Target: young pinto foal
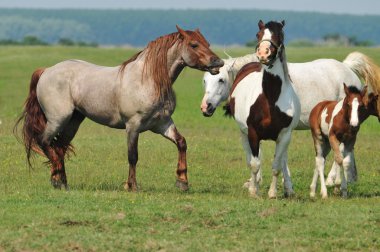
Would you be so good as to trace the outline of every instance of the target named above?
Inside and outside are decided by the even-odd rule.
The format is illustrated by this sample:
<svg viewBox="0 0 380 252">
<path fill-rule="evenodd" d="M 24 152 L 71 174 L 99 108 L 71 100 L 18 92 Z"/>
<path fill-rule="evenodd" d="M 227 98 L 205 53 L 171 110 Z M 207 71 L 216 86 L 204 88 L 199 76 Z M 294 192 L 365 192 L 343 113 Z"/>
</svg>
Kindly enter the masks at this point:
<svg viewBox="0 0 380 252">
<path fill-rule="evenodd" d="M 321 192 L 322 198 L 328 198 L 324 175 L 324 170 L 325 160 L 331 148 L 334 150 L 334 158 L 339 167 L 337 172 L 336 185 L 335 189 L 339 191 L 339 185 L 341 180 L 341 191 L 343 197 L 347 197 L 347 178 L 351 162 L 350 155 L 353 150 L 357 134 L 361 124 L 371 113 L 373 102 L 376 102 L 378 96 L 366 96 L 367 90 L 367 85 L 361 91 L 352 86 L 348 87 L 343 83 L 346 97 L 340 101 L 322 101 L 314 107 L 310 114 L 309 120 L 316 153 L 316 165 L 312 182 L 310 188 L 310 197 L 315 197 L 316 185 L 318 177 L 320 175 L 321 187 Z M 343 167 L 344 176 L 340 179 L 340 167 Z"/>
</svg>

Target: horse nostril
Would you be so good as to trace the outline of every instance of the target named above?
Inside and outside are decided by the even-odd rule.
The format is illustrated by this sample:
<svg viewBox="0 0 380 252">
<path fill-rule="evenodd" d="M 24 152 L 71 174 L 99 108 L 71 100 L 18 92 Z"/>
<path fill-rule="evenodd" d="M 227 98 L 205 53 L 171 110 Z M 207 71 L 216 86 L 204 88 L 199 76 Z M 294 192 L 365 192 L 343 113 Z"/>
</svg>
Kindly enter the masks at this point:
<svg viewBox="0 0 380 252">
<path fill-rule="evenodd" d="M 219 58 L 220 57 L 215 56 L 210 59 L 211 65 L 216 66 L 222 66 L 224 65 L 224 61 Z"/>
</svg>

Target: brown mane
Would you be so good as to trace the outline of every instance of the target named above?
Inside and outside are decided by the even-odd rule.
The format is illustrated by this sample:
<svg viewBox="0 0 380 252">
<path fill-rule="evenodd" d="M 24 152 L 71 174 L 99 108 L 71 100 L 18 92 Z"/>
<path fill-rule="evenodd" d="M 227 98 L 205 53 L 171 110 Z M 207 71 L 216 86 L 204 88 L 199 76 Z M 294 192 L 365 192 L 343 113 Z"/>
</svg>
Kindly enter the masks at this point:
<svg viewBox="0 0 380 252">
<path fill-rule="evenodd" d="M 169 49 L 178 41 L 182 42 L 182 41 L 187 38 L 183 38 L 179 32 L 176 32 L 159 37 L 150 42 L 144 50 L 136 54 L 128 60 L 122 63 L 119 73 L 122 75 L 124 71 L 126 66 L 131 62 L 135 60 L 141 53 L 146 52 L 145 59 L 143 70 L 143 77 L 148 75 L 152 77 L 154 81 L 156 97 L 159 97 L 159 99 L 163 100 L 167 97 L 172 95 L 172 85 L 173 81 L 169 75 L 169 70 L 167 66 L 168 62 L 167 55 Z M 190 38 L 195 40 L 207 47 L 211 46 L 208 42 L 198 30 L 194 31 L 185 31 Z"/>
<path fill-rule="evenodd" d="M 158 97 L 163 100 L 167 97 L 172 95 L 172 81 L 169 75 L 169 70 L 167 66 L 167 54 L 169 49 L 179 40 L 180 36 L 181 35 L 177 32 L 162 36 L 153 41 L 150 42 L 145 49 L 146 53 L 144 65 L 143 76 L 147 74 L 152 76 L 154 81 L 156 97 Z"/>
<path fill-rule="evenodd" d="M 179 39 L 181 35 L 177 32 L 162 36 L 153 41 L 150 42 L 144 50 L 139 52 L 132 57 L 128 60 L 122 63 L 120 67 L 119 73 L 122 75 L 126 67 L 129 63 L 134 61 L 142 52 L 146 52 L 142 79 L 146 75 L 151 75 L 154 81 L 155 89 L 156 96 L 160 98 L 161 100 L 168 96 L 172 94 L 172 81 L 169 75 L 169 71 L 167 67 L 167 52 Z"/>
</svg>

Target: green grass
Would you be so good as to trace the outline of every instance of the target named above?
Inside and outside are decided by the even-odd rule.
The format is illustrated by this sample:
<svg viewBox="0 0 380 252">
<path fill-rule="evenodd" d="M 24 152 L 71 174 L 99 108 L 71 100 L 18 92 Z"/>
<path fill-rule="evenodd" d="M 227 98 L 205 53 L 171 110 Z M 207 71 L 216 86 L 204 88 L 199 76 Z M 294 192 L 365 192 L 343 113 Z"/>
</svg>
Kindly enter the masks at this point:
<svg viewBox="0 0 380 252">
<path fill-rule="evenodd" d="M 49 169 L 43 164 L 44 158 L 36 157 L 32 171 L 27 168 L 23 147 L 12 134 L 12 128 L 25 100 L 31 73 L 39 67 L 52 65 L 64 59 L 77 58 L 104 65 L 117 65 L 136 52 L 132 50 L 52 47 L 0 47 L 0 160 L 0 251 L 64 251 L 68 250 L 93 251 L 246 251 L 250 250 L 265 251 L 271 250 L 292 251 L 348 250 L 373 251 L 380 249 L 380 195 L 379 134 L 380 126 L 376 119 L 370 119 L 362 126 L 355 149 L 359 171 L 359 182 L 349 186 L 349 198 L 345 200 L 338 197 L 331 197 L 327 200 L 310 200 L 308 196 L 314 165 L 314 155 L 310 131 L 295 131 L 289 152 L 289 164 L 296 193 L 296 198 L 269 200 L 266 195 L 271 177 L 271 166 L 274 144 L 270 142 L 263 142 L 264 155 L 262 199 L 251 199 L 242 185 L 249 176 L 240 142 L 238 129 L 233 120 L 224 117 L 220 108 L 212 118 L 206 118 L 201 115 L 199 107 L 202 96 L 201 72 L 186 68 L 175 83 L 178 105 L 173 117 L 179 130 L 186 138 L 188 145 L 188 156 L 190 191 L 185 193 L 179 191 L 174 187 L 177 152 L 173 144 L 159 136 L 148 132 L 141 135 L 139 143 L 139 159 L 137 171 L 137 178 L 140 188 L 138 193 L 125 192 L 122 185 L 128 175 L 126 139 L 124 131 L 105 128 L 86 119 L 74 140 L 77 155 L 72 157 L 66 164 L 70 191 L 61 191 L 52 189 L 49 182 Z M 288 48 L 287 53 L 290 62 L 301 62 L 324 57 L 330 57 L 342 60 L 353 48 Z M 380 49 L 355 48 L 370 56 L 380 65 Z M 235 49 L 229 52 L 233 57 L 248 53 L 252 49 Z M 280 186 L 279 195 L 283 192 Z"/>
</svg>

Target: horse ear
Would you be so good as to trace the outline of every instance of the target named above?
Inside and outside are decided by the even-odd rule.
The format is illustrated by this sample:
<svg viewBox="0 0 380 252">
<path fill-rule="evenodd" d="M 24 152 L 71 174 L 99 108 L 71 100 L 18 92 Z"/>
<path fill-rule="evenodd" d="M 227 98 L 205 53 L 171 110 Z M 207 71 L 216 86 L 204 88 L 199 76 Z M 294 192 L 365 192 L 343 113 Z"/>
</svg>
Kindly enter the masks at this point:
<svg viewBox="0 0 380 252">
<path fill-rule="evenodd" d="M 184 37 L 188 36 L 187 35 L 186 32 L 177 25 L 176 24 L 177 31 Z"/>
<path fill-rule="evenodd" d="M 343 83 L 344 87 L 344 91 L 347 97 L 349 95 L 349 91 L 348 88 L 345 83 Z"/>
<path fill-rule="evenodd" d="M 281 23 L 284 28 L 285 25 L 285 20 L 282 20 Z"/>
<path fill-rule="evenodd" d="M 261 19 L 258 23 L 258 26 L 260 30 L 265 28 L 265 25 L 263 21 Z"/>
</svg>

